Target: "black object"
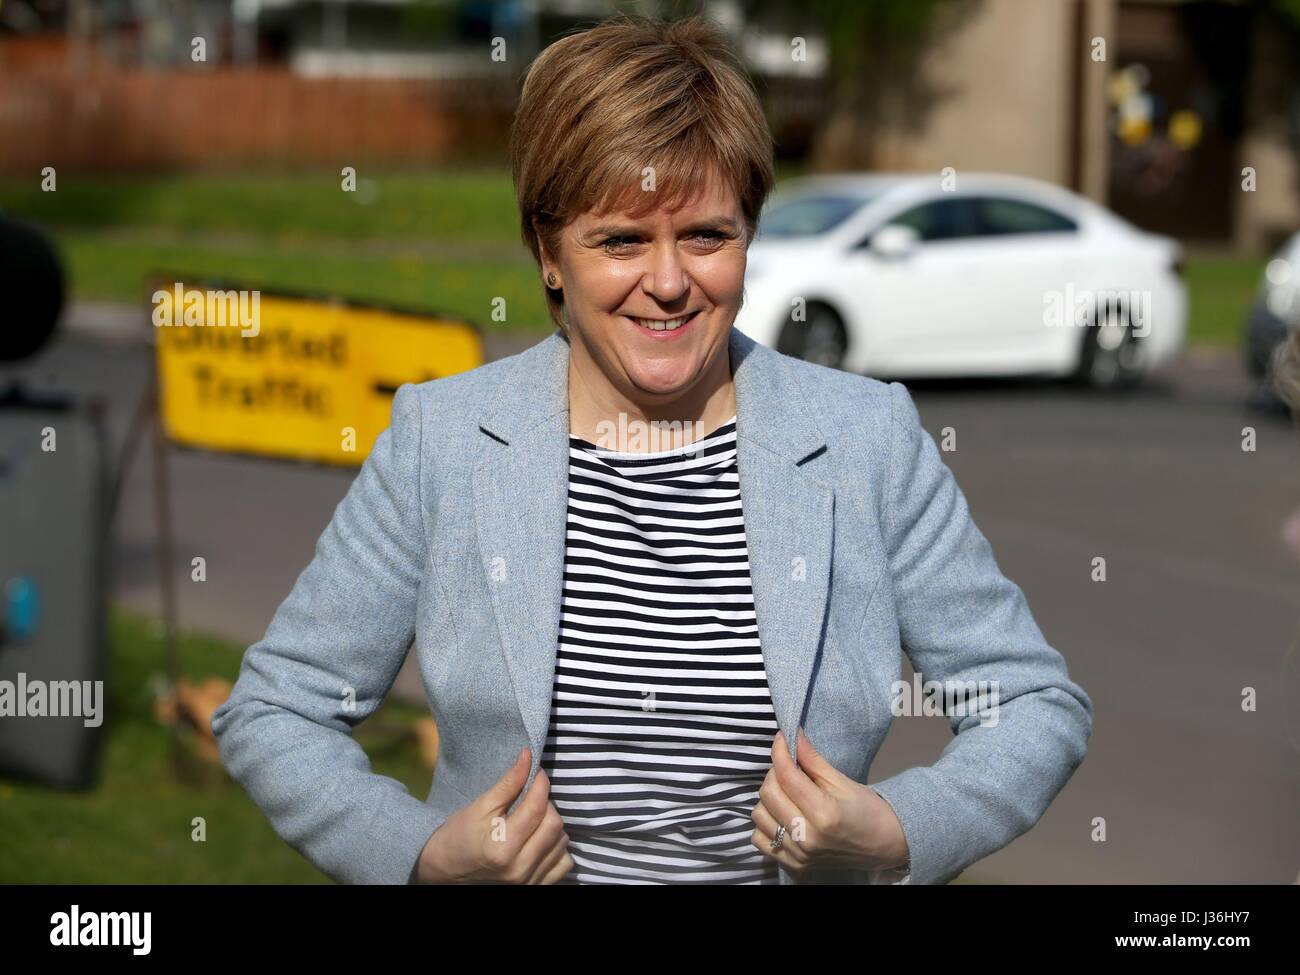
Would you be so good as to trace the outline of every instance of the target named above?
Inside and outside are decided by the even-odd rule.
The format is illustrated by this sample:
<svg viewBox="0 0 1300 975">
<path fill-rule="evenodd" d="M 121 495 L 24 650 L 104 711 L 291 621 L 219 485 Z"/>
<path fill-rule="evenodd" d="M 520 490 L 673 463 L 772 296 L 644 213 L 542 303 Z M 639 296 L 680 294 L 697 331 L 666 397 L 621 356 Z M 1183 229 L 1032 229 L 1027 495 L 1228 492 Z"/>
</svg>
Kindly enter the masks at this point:
<svg viewBox="0 0 1300 975">
<path fill-rule="evenodd" d="M 0 362 L 17 361 L 33 355 L 45 346 L 56 330 L 65 300 L 65 277 L 56 251 L 46 236 L 34 226 L 0 215 L 0 292 L 5 303 L 4 313 L 0 317 Z"/>
</svg>

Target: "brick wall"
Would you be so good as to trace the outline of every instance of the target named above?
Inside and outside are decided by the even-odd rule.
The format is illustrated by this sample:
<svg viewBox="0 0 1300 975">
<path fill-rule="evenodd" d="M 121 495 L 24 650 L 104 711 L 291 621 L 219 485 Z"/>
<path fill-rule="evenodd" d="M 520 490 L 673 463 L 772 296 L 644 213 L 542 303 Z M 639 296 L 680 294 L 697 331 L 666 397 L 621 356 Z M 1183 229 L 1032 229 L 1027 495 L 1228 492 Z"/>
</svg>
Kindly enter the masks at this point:
<svg viewBox="0 0 1300 975">
<path fill-rule="evenodd" d="M 24 174 L 48 165 L 66 169 L 130 171 L 258 166 L 404 164 L 433 163 L 503 147 L 516 92 L 508 79 L 439 81 L 374 79 L 308 79 L 281 69 L 220 69 L 192 70 L 125 68 L 50 48 L 44 57 L 31 42 L 0 43 L 0 173 Z"/>
</svg>

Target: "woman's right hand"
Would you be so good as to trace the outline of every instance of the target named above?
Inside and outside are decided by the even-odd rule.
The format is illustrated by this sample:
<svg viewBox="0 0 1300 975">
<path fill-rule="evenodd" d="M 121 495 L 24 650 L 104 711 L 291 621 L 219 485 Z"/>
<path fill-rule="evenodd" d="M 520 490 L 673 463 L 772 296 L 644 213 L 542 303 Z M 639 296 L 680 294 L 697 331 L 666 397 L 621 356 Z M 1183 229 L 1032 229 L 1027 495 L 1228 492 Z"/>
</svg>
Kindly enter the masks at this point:
<svg viewBox="0 0 1300 975">
<path fill-rule="evenodd" d="M 575 866 L 567 850 L 569 840 L 561 817 L 549 799 L 549 777 L 539 768 L 534 785 L 512 814 L 504 814 L 525 785 L 531 764 L 531 748 L 525 747 L 512 767 L 493 786 L 447 820 L 430 836 L 415 866 L 413 881 L 422 884 L 492 883 L 511 884 L 555 884 Z"/>
</svg>

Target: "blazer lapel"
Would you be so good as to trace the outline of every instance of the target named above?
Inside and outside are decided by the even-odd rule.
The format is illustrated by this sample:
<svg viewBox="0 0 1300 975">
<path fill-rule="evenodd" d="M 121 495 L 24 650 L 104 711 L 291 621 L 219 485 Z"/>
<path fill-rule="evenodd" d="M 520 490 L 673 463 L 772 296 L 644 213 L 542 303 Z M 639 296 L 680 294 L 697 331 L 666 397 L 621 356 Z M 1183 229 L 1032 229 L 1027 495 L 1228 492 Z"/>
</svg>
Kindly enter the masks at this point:
<svg viewBox="0 0 1300 975">
<path fill-rule="evenodd" d="M 472 474 L 478 541 L 502 646 L 522 718 L 532 744 L 534 774 L 539 767 L 549 722 L 561 607 L 568 482 L 568 345 L 557 332 L 512 360 L 479 426 L 485 438 Z M 758 631 L 775 712 L 793 758 L 815 656 L 825 625 L 832 553 L 833 492 L 815 473 L 827 446 L 783 357 L 732 328 L 729 345 L 737 403 L 737 459 Z"/>
<path fill-rule="evenodd" d="M 736 385 L 738 467 L 754 603 L 765 669 L 776 715 L 792 758 L 797 750 L 797 729 L 801 725 L 813 665 L 827 617 L 833 531 L 833 490 L 816 475 L 825 458 L 826 442 L 807 410 L 807 404 L 782 355 L 756 343 L 733 328 L 731 344 L 733 378 Z"/>
<path fill-rule="evenodd" d="M 568 346 L 558 332 L 516 357 L 514 368 L 506 371 L 480 428 L 485 437 L 472 478 L 479 545 L 504 654 L 519 707 L 532 747 L 532 775 L 539 768 L 548 725 L 559 629 L 568 486 Z"/>
</svg>

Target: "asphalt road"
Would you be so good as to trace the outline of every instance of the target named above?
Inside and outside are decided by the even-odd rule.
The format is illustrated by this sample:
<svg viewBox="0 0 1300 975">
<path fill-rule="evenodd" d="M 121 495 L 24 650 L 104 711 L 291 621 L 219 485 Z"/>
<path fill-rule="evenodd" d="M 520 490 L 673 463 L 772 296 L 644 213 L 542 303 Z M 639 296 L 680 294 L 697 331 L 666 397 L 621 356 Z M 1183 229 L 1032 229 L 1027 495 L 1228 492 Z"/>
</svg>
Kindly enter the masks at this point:
<svg viewBox="0 0 1300 975">
<path fill-rule="evenodd" d="M 954 427 L 958 449 L 945 455 L 1004 573 L 1022 587 L 1041 629 L 1096 704 L 1096 725 L 1086 761 L 1034 830 L 965 873 L 966 882 L 1195 883 L 1293 883 L 1300 868 L 1300 490 L 1300 435 L 1288 419 L 1246 409 L 1247 383 L 1235 355 L 1191 353 L 1132 396 L 1110 399 L 1041 382 L 909 383 L 930 434 Z M 244 644 L 257 640 L 303 567 L 354 474 L 309 466 L 178 451 L 172 457 L 180 616 L 183 626 L 222 634 Z M 138 345 L 81 335 L 67 336 L 21 370 L 23 376 L 106 398 L 114 441 L 118 444 L 147 376 L 147 353 Z M 158 602 L 149 453 L 143 451 L 130 471 L 117 521 L 113 590 L 119 602 L 156 613 Z M 944 718 L 898 718 L 873 769 L 873 781 L 936 758 L 951 736 Z M 208 581 L 191 583 L 187 564 L 195 554 L 207 558 Z M 419 681 L 407 662 L 397 692 L 419 694 Z M 490 340 L 497 355 L 521 347 L 520 340 L 503 335 Z M 1091 582 L 1091 559 L 1107 558 L 1108 582 Z M 1244 425 L 1257 429 L 1257 450 L 1240 449 Z M 1245 687 L 1257 691 L 1258 710 L 1241 710 Z M 1098 819 L 1105 822 L 1105 841 L 1093 839 Z M 14 369 L 0 369 L 0 389 Z"/>
</svg>

